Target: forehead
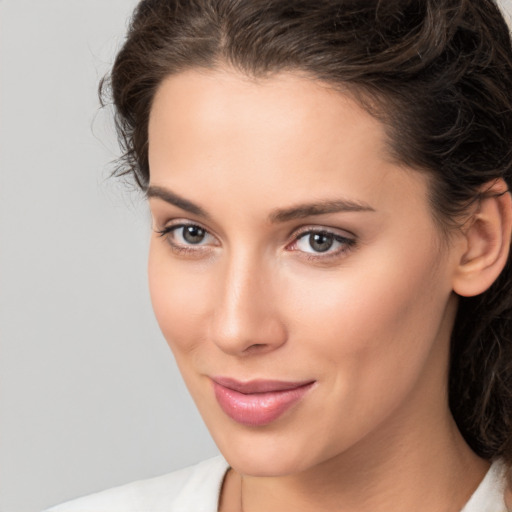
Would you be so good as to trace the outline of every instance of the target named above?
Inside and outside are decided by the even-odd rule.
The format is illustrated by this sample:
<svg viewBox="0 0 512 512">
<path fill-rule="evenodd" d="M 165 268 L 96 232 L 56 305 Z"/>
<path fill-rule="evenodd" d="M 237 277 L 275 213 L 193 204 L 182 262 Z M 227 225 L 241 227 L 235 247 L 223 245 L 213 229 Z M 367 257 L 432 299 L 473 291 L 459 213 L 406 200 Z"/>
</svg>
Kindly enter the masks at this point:
<svg viewBox="0 0 512 512">
<path fill-rule="evenodd" d="M 353 139 L 364 132 L 367 138 L 380 143 L 375 149 L 385 156 L 384 144 L 386 139 L 383 125 L 361 108 L 348 92 L 342 93 L 325 83 L 297 73 L 286 73 L 274 74 L 266 78 L 255 78 L 227 69 L 210 70 L 192 69 L 166 78 L 158 89 L 152 105 L 149 126 L 150 139 L 155 139 L 160 128 L 175 130 L 179 124 L 180 132 L 186 131 L 189 135 L 203 135 L 206 143 L 210 134 L 219 138 L 223 135 L 240 138 L 261 135 L 261 128 L 267 133 L 279 131 L 281 142 L 287 138 L 312 137 L 317 144 L 320 139 Z"/>
<path fill-rule="evenodd" d="M 221 194 L 256 192 L 264 199 L 270 190 L 287 194 L 281 199 L 291 203 L 303 201 L 305 195 L 323 197 L 332 195 L 334 188 L 342 195 L 366 202 L 378 202 L 383 194 L 385 181 L 392 196 L 396 186 L 389 183 L 417 181 L 420 173 L 404 170 L 388 154 L 385 127 L 367 112 L 350 96 L 335 90 L 323 83 L 293 73 L 284 73 L 257 80 L 229 70 L 190 70 L 167 78 L 160 86 L 154 99 L 149 125 L 149 148 L 150 180 L 152 185 L 166 186 L 188 192 L 192 180 L 205 186 L 194 190 L 195 197 L 202 201 L 214 189 Z"/>
</svg>

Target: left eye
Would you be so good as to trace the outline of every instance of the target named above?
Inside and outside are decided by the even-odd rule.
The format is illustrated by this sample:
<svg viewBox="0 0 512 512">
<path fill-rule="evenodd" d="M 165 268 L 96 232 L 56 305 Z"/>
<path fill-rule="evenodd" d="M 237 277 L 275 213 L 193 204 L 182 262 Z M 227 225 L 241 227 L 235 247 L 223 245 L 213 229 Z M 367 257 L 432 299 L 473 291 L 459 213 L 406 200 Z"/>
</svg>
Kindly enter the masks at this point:
<svg viewBox="0 0 512 512">
<path fill-rule="evenodd" d="M 297 240 L 295 244 L 296 249 L 308 253 L 318 253 L 335 252 L 340 251 L 349 246 L 352 245 L 353 241 L 349 239 L 336 234 L 324 231 L 311 231 L 302 234 Z"/>
</svg>

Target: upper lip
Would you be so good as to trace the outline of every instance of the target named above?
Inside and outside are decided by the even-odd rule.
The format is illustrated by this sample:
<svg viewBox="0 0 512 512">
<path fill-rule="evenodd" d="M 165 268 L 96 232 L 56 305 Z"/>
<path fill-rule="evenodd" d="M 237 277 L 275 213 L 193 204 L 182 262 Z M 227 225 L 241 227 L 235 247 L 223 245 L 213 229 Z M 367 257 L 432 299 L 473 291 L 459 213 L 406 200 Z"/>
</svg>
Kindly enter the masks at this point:
<svg viewBox="0 0 512 512">
<path fill-rule="evenodd" d="M 283 391 L 297 388 L 314 383 L 314 380 L 294 381 L 265 380 L 260 379 L 242 382 L 232 378 L 226 377 L 212 377 L 212 380 L 216 383 L 224 387 L 240 393 L 247 394 Z"/>
</svg>

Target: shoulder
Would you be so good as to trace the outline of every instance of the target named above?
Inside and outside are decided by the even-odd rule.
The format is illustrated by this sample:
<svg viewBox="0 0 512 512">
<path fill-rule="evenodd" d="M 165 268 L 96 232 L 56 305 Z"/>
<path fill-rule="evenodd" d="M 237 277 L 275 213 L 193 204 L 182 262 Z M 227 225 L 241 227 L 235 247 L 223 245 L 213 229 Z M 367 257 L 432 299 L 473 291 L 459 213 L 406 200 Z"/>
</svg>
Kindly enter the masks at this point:
<svg viewBox="0 0 512 512">
<path fill-rule="evenodd" d="M 229 467 L 227 463 L 222 457 L 218 456 L 204 461 L 196 465 L 165 475 L 117 487 L 59 505 L 45 512 L 175 512 L 217 512 L 218 499 L 224 476 Z"/>
</svg>

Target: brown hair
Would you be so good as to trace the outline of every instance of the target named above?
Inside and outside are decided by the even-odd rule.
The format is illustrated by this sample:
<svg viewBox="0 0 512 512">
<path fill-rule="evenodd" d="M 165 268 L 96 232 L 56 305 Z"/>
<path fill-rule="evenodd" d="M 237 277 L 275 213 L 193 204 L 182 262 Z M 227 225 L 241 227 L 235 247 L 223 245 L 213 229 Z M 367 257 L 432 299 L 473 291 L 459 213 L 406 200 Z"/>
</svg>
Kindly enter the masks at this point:
<svg viewBox="0 0 512 512">
<path fill-rule="evenodd" d="M 136 8 L 124 45 L 118 55 L 109 80 L 102 83 L 103 94 L 112 93 L 123 154 L 117 173 L 130 173 L 143 190 L 149 182 L 147 129 L 153 96 L 165 77 L 191 67 L 213 68 L 224 64 L 249 75 L 261 77 L 288 70 L 298 70 L 354 94 L 365 107 L 387 125 L 391 153 L 402 163 L 432 175 L 431 199 L 436 218 L 447 231 L 459 214 L 480 197 L 483 185 L 500 177 L 512 184 L 512 49 L 509 30 L 495 2 L 489 0 L 201 0 L 142 0 Z M 474 298 L 461 298 L 453 334 L 450 379 L 450 405 L 457 424 L 468 443 L 478 454 L 489 459 L 500 456 L 512 463 L 512 269 L 510 258 L 505 270 L 489 290 Z"/>
</svg>

